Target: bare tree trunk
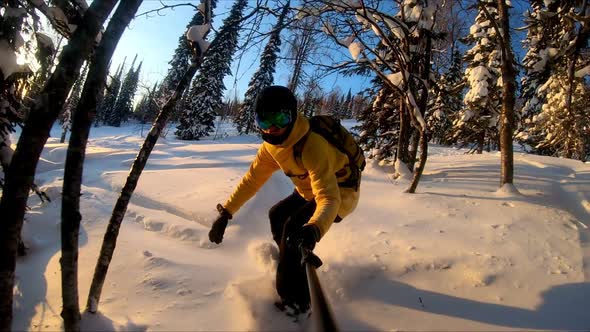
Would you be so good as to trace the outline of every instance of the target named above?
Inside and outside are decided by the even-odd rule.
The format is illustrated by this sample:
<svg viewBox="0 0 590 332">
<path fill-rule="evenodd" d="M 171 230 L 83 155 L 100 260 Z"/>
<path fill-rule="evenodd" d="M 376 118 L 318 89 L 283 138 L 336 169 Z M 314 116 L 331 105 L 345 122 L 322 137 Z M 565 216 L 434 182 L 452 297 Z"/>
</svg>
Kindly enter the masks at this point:
<svg viewBox="0 0 590 332">
<path fill-rule="evenodd" d="M 513 183 L 514 164 L 513 157 L 513 133 L 515 125 L 515 116 L 514 112 L 516 84 L 515 80 L 516 74 L 514 67 L 514 57 L 511 49 L 509 17 L 507 6 L 505 0 L 498 0 L 499 17 L 502 34 L 502 63 L 501 67 L 503 87 L 502 107 L 500 137 L 501 163 L 501 186 Z"/>
<path fill-rule="evenodd" d="M 482 131 L 476 134 L 476 145 L 477 143 L 476 152 L 478 154 L 482 154 L 483 152 L 484 147 L 485 143 L 485 131 L 482 130 Z"/>
<path fill-rule="evenodd" d="M 424 130 L 420 130 L 420 138 L 419 142 L 420 150 L 420 161 L 418 165 L 414 170 L 414 176 L 412 182 L 410 186 L 406 191 L 408 193 L 415 193 L 426 163 L 428 152 L 428 142 L 426 133 Z"/>
<path fill-rule="evenodd" d="M 428 141 L 427 128 L 422 126 L 416 121 L 414 121 L 418 124 L 417 128 L 419 135 L 420 160 L 418 165 L 414 170 L 414 174 L 412 182 L 406 192 L 414 194 L 426 164 L 428 153 Z M 429 31 L 422 30 L 422 34 L 425 39 L 425 53 L 423 56 L 421 66 L 419 69 L 422 82 L 429 82 L 429 80 L 431 65 L 432 38 Z M 426 122 L 425 116 L 428 104 L 428 87 L 425 83 L 422 87 L 422 93 L 420 94 L 419 109 L 421 115 Z M 418 149 L 417 142 L 415 142 L 415 149 Z M 413 155 L 413 160 L 415 160 L 416 152 Z"/>
<path fill-rule="evenodd" d="M 402 162 L 406 165 L 410 164 L 409 163 L 409 153 L 408 155 L 410 130 L 410 120 L 407 108 L 403 102 L 400 102 L 399 110 L 400 116 L 400 128 L 397 149 L 396 159 Z"/>
<path fill-rule="evenodd" d="M 150 130 L 133 164 L 128 177 L 114 208 L 109 224 L 105 233 L 99 257 L 97 261 L 87 302 L 86 311 L 93 313 L 97 312 L 101 294 L 107 272 L 115 250 L 119 230 L 131 197 L 137 185 L 140 176 L 155 145 L 172 111 L 196 72 L 201 67 L 203 56 L 203 52 L 196 46 L 194 50 L 195 54 L 191 65 L 178 84 L 173 94 L 162 108 Z M 205 22 L 210 22 L 210 2 L 205 0 Z M 219 42 L 216 38 L 211 44 Z"/>
<path fill-rule="evenodd" d="M 12 321 L 13 289 L 14 285 L 17 244 L 22 227 L 26 204 L 29 191 L 33 183 L 35 171 L 40 155 L 49 136 L 50 130 L 60 111 L 84 60 L 88 57 L 100 28 L 115 5 L 116 0 L 95 0 L 84 15 L 84 24 L 79 25 L 69 44 L 60 56 L 59 64 L 45 86 L 33 108 L 20 136 L 14 156 L 6 174 L 6 181 L 0 206 L 0 214 L 2 218 L 3 228 L 0 232 L 0 331 L 10 330 Z"/>
<path fill-rule="evenodd" d="M 92 61 L 80 100 L 73 115 L 72 126 L 65 167 L 63 190 L 61 235 L 62 239 L 62 256 L 60 260 L 62 273 L 62 293 L 63 303 L 62 316 L 64 320 L 64 327 L 66 331 L 79 331 L 80 310 L 79 305 L 78 280 L 78 237 L 81 218 L 79 200 L 82 180 L 85 152 L 90 129 L 96 115 L 97 100 L 105 85 L 108 69 L 108 65 L 118 42 L 129 23 L 133 18 L 143 0 L 122 0 L 116 10 L 109 24 Z"/>
<path fill-rule="evenodd" d="M 105 233 L 99 258 L 96 265 L 87 303 L 86 310 L 92 313 L 97 312 L 101 293 L 110 262 L 113 256 L 120 227 L 126 211 L 129 202 L 138 182 L 139 178 L 156 143 L 162 131 L 166 124 L 168 118 L 184 88 L 188 85 L 201 63 L 199 61 L 191 65 L 179 83 L 174 93 L 163 107 L 146 138 L 138 155 L 133 164 L 129 175 L 114 208 L 109 224 Z"/>
<path fill-rule="evenodd" d="M 416 158 L 418 153 L 420 137 L 421 137 L 421 132 L 419 128 L 416 129 L 418 130 L 411 130 L 412 134 L 411 134 L 409 142 L 408 155 L 408 167 L 410 170 L 414 170 L 415 165 L 417 158 Z M 415 129 L 417 128 L 412 128 Z"/>
</svg>

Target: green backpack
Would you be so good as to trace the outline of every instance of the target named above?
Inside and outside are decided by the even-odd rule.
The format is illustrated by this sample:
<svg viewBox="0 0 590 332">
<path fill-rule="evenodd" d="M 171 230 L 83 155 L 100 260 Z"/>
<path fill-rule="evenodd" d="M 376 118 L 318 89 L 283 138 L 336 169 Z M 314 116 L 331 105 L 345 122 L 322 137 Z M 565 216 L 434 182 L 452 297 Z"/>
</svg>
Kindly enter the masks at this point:
<svg viewBox="0 0 590 332">
<path fill-rule="evenodd" d="M 366 163 L 363 151 L 357 143 L 352 134 L 342 126 L 339 120 L 330 116 L 320 115 L 309 117 L 310 129 L 293 147 L 295 161 L 302 166 L 302 154 L 303 148 L 308 137 L 311 132 L 317 133 L 325 139 L 329 143 L 348 156 L 349 162 L 349 166 L 351 171 L 349 177 L 343 182 L 339 182 L 339 187 L 352 188 L 357 192 L 360 185 L 361 173 L 364 170 Z"/>
</svg>

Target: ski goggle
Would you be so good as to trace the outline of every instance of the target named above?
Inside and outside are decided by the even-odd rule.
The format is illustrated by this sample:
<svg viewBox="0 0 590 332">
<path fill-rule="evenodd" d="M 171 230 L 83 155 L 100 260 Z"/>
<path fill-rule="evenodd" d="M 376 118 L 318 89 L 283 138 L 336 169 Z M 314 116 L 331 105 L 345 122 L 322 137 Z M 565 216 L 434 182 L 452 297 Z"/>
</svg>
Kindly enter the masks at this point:
<svg viewBox="0 0 590 332">
<path fill-rule="evenodd" d="M 290 112 L 273 112 L 271 113 L 263 113 L 262 115 L 258 114 L 256 116 L 256 120 L 258 125 L 262 130 L 266 130 L 274 126 L 278 128 L 283 128 L 291 123 L 291 117 Z"/>
</svg>

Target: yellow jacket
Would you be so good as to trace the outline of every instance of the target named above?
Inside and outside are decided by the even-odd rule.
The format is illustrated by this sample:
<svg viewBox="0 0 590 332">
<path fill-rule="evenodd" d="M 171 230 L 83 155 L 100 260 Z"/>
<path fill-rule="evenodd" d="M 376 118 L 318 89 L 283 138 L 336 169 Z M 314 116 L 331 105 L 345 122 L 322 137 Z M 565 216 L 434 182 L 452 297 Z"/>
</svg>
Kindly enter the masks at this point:
<svg viewBox="0 0 590 332">
<path fill-rule="evenodd" d="M 322 237 L 327 232 L 337 215 L 341 218 L 345 217 L 355 209 L 359 198 L 359 192 L 351 188 L 343 188 L 338 186 L 338 182 L 343 182 L 349 174 L 348 161 L 348 156 L 338 150 L 318 134 L 311 132 L 303 148 L 301 159 L 304 169 L 299 166 L 294 157 L 293 146 L 309 131 L 309 121 L 299 113 L 294 126 L 286 141 L 279 145 L 273 145 L 265 142 L 261 145 L 253 162 L 241 181 L 224 206 L 232 215 L 255 194 L 276 170 L 281 169 L 293 182 L 298 193 L 308 201 L 315 199 L 317 207 L 308 223 L 314 223 L 319 227 Z"/>
</svg>

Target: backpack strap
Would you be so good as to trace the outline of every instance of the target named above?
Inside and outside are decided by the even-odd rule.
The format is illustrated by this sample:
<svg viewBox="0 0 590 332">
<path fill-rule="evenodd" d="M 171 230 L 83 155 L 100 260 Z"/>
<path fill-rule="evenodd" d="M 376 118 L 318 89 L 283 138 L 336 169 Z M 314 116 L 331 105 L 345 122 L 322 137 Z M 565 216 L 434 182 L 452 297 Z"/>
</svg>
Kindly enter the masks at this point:
<svg viewBox="0 0 590 332">
<path fill-rule="evenodd" d="M 302 155 L 304 146 L 312 130 L 311 125 L 308 130 L 303 137 L 299 139 L 300 140 L 296 142 L 293 147 L 293 153 L 295 160 L 295 161 L 301 168 L 305 168 L 304 167 L 302 160 Z"/>
</svg>

